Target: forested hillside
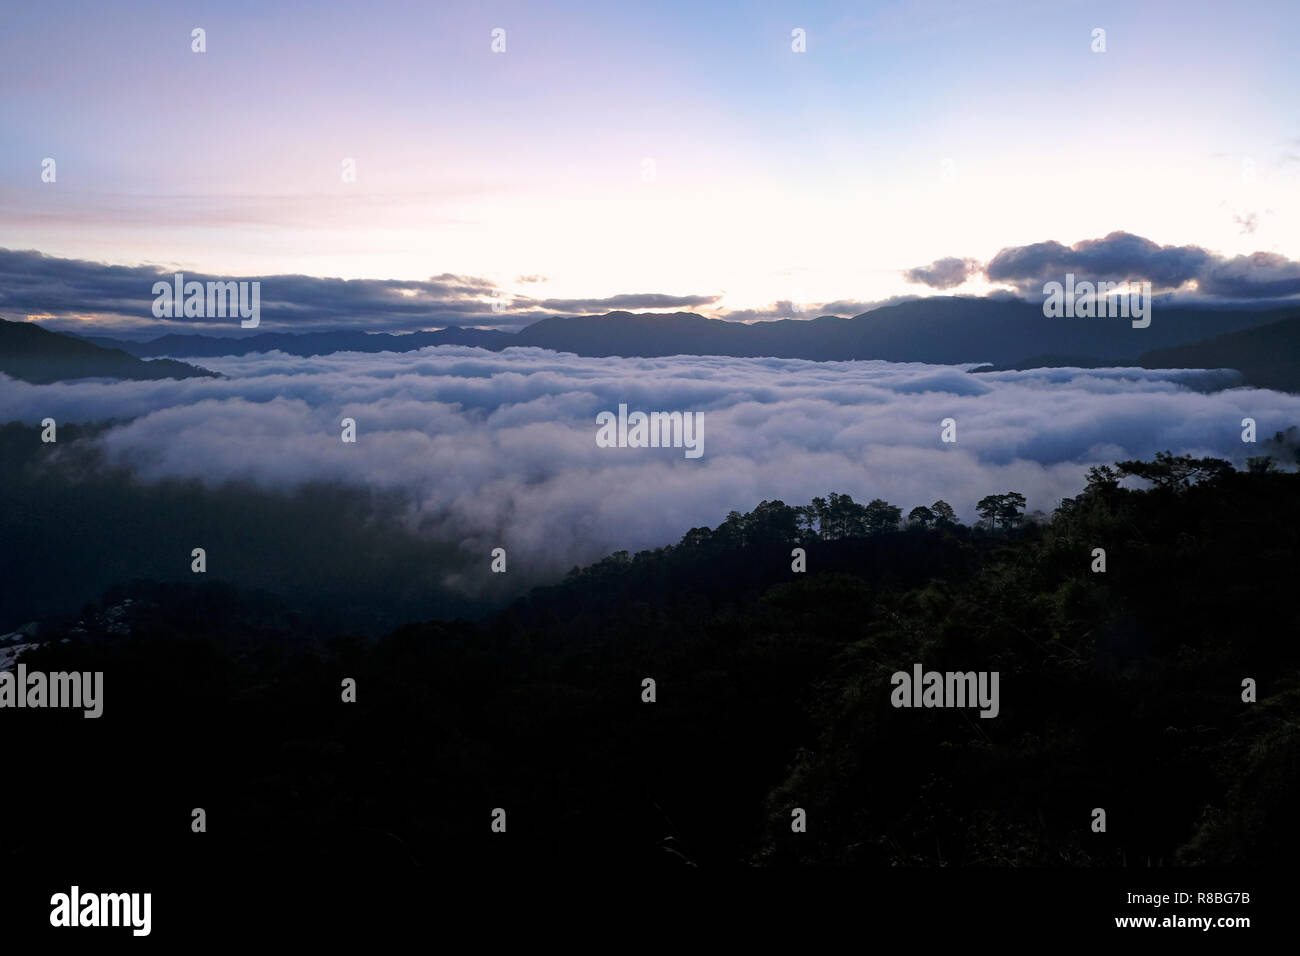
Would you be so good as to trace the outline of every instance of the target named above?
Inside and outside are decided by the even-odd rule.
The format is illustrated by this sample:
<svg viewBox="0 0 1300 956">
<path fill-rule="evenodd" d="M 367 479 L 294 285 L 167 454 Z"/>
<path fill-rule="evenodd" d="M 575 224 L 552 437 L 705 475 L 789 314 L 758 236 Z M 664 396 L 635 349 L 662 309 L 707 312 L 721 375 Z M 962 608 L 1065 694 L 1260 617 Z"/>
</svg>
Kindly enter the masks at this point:
<svg viewBox="0 0 1300 956">
<path fill-rule="evenodd" d="M 485 621 L 412 623 L 378 639 L 319 639 L 266 598 L 253 599 L 223 584 L 131 586 L 64 622 L 47 622 L 27 667 L 104 671 L 105 716 L 13 710 L 5 747 L 10 765 L 47 768 L 20 786 L 25 824 L 9 834 L 2 853 L 14 867 L 34 845 L 65 841 L 70 860 L 115 848 L 141 859 L 195 859 L 188 814 L 202 806 L 218 839 L 203 843 L 203 858 L 244 866 L 267 860 L 392 868 L 500 865 L 647 867 L 836 864 L 869 866 L 1172 865 L 1269 863 L 1289 860 L 1300 846 L 1293 810 L 1300 795 L 1297 574 L 1300 569 L 1300 477 L 1262 456 L 1240 473 L 1222 462 L 1165 456 L 1091 470 L 1086 490 L 1049 516 L 1024 519 L 1013 492 L 991 488 L 981 528 L 957 524 L 939 503 L 909 510 L 832 495 L 799 508 L 768 501 L 655 552 L 615 554 Z M 1002 707 L 994 720 L 967 709 L 895 709 L 890 675 L 920 662 L 926 669 L 999 671 Z M 85 780 L 105 781 L 129 772 L 132 788 L 99 785 L 88 803 Z M 1268 448 L 1290 468 L 1293 440 L 1281 435 Z M 490 832 L 492 809 L 507 810 L 508 833 Z M 806 811 L 807 833 L 791 832 L 793 809 Z M 343 679 L 356 680 L 357 702 L 341 702 Z M 1107 811 L 1107 832 L 1091 829 L 1094 808 Z M 1243 701 L 1243 679 L 1257 681 L 1257 702 Z M 47 755 L 71 746 L 77 761 L 51 761 Z M 796 547 L 805 550 L 807 571 L 791 571 Z M 645 678 L 655 681 L 655 702 L 644 701 Z M 55 826 L 72 816 L 86 827 Z"/>
</svg>

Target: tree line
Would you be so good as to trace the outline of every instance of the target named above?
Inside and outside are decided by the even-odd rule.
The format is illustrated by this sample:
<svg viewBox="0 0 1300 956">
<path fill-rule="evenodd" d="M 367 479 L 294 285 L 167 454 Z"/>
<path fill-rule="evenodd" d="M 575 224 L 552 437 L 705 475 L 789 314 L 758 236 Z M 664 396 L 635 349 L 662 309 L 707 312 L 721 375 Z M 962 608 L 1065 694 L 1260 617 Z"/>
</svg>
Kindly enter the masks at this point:
<svg viewBox="0 0 1300 956">
<path fill-rule="evenodd" d="M 684 547 L 709 542 L 742 546 L 767 540 L 800 543 L 858 538 L 908 529 L 939 530 L 963 526 L 952 505 L 941 499 L 929 505 L 914 506 L 903 520 L 903 509 L 877 497 L 864 504 L 854 501 L 851 495 L 832 492 L 824 497 L 813 497 L 808 505 L 791 506 L 780 500 L 763 501 L 749 514 L 733 510 L 717 529 L 693 528 L 680 542 Z M 1085 493 L 1110 494 L 1126 479 L 1137 479 L 1160 492 L 1180 492 L 1198 484 L 1210 484 L 1236 471 L 1230 461 L 1214 458 L 1199 458 L 1162 451 L 1152 461 L 1130 460 L 1090 468 Z M 1026 515 L 1027 498 L 1017 490 L 983 496 L 974 506 L 979 518 L 974 527 L 990 531 L 1014 529 L 1027 520 L 1045 524 L 1052 519 L 1040 511 Z M 1249 458 L 1246 470 L 1251 473 L 1277 472 L 1277 461 L 1271 456 Z M 1066 497 L 1054 510 L 1052 518 L 1072 513 L 1077 500 Z"/>
</svg>

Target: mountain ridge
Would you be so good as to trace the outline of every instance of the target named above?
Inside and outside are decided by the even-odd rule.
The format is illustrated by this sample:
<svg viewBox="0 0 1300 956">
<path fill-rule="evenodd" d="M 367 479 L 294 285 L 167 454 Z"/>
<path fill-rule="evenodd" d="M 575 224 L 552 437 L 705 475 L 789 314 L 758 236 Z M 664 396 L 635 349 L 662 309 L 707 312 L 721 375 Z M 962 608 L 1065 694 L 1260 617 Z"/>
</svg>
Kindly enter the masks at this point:
<svg viewBox="0 0 1300 956">
<path fill-rule="evenodd" d="M 1212 362 L 1241 371 L 1248 384 L 1259 387 L 1294 392 L 1300 391 L 1300 314 L 1280 321 L 1218 336 L 1190 344 L 1151 351 L 1142 356 L 1144 366 L 1150 368 L 1172 368 L 1205 367 L 1204 362 Z"/>
<path fill-rule="evenodd" d="M 199 358 L 277 350 L 303 357 L 346 351 L 376 352 L 383 351 L 410 351 L 432 345 L 454 344 L 490 347 L 497 337 L 505 337 L 508 333 L 468 328 L 451 327 L 447 329 L 406 333 L 370 332 L 348 330 L 298 333 L 272 332 L 230 337 L 204 335 L 200 333 L 173 333 L 143 341 L 124 340 L 106 336 L 77 336 L 93 343 L 122 350 L 139 358 L 147 358 L 178 355 Z"/>
<path fill-rule="evenodd" d="M 331 351 L 407 351 L 440 344 L 472 345 L 495 350 L 514 346 L 537 347 L 592 357 L 661 357 L 680 354 L 807 359 L 815 361 L 876 360 L 945 364 L 1022 362 L 1037 356 L 1064 355 L 1110 362 L 1130 362 L 1153 350 L 1179 346 L 1300 315 L 1297 309 L 1238 310 L 1156 305 L 1150 328 L 1134 329 L 1126 319 L 1048 319 L 1039 304 L 1022 300 L 949 296 L 910 300 L 885 306 L 848 318 L 826 315 L 810 319 L 781 319 L 747 324 L 706 317 L 692 312 L 658 313 L 611 312 L 600 315 L 546 317 L 514 333 L 458 327 L 401 334 L 350 331 L 298 333 L 276 332 L 238 338 L 174 334 L 143 342 L 128 342 L 102 336 L 88 337 L 97 344 L 111 345 L 138 357 L 207 357 L 276 349 L 299 355 L 326 354 Z"/>
<path fill-rule="evenodd" d="M 69 334 L 52 331 L 30 322 L 14 322 L 0 318 L 0 373 L 35 384 L 43 384 L 81 378 L 109 378 L 135 380 L 181 379 L 199 377 L 220 377 L 218 373 L 169 358 L 147 361 L 116 347 L 107 347 Z"/>
</svg>

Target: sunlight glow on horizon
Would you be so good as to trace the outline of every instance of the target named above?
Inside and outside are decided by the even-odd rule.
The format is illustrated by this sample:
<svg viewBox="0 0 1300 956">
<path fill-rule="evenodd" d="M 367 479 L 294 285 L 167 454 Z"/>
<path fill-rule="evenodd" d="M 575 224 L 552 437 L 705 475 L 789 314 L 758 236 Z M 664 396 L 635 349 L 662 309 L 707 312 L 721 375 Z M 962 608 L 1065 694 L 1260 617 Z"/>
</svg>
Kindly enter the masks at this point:
<svg viewBox="0 0 1300 956">
<path fill-rule="evenodd" d="M 77 16 L 85 33 L 42 29 L 51 13 L 22 7 L 0 47 L 0 102 L 11 121 L 0 160 L 0 247 L 96 261 L 236 276 L 291 274 L 418 281 L 444 272 L 490 279 L 508 295 L 575 300 L 644 292 L 722 297 L 710 312 L 765 308 L 774 303 L 870 302 L 937 291 L 905 280 L 902 272 L 949 256 L 986 261 L 1003 248 L 1054 239 L 1067 245 L 1124 230 L 1163 244 L 1195 244 L 1228 256 L 1265 251 L 1300 259 L 1300 116 L 1287 98 L 1300 76 L 1295 59 L 1270 56 L 1296 15 L 1282 2 L 1225 18 L 1211 3 L 1135 9 L 1117 2 L 1023 13 L 1005 3 L 940 3 L 928 13 L 889 1 L 862 7 L 820 2 L 796 13 L 727 3 L 538 11 L 525 4 L 429 11 L 382 3 L 306 16 L 289 4 L 180 12 L 149 2 L 119 16 L 86 4 Z M 211 48 L 200 56 L 187 49 L 190 20 L 207 27 Z M 508 52 L 491 54 L 488 31 L 498 20 L 511 30 Z M 808 53 L 790 51 L 791 17 L 808 29 Z M 1110 31 L 1106 54 L 1087 48 L 1094 20 Z M 58 158 L 58 183 L 41 183 L 38 164 L 49 154 Z M 357 182 L 341 182 L 339 166 L 355 158 Z M 941 294 L 994 288 L 977 280 Z"/>
</svg>

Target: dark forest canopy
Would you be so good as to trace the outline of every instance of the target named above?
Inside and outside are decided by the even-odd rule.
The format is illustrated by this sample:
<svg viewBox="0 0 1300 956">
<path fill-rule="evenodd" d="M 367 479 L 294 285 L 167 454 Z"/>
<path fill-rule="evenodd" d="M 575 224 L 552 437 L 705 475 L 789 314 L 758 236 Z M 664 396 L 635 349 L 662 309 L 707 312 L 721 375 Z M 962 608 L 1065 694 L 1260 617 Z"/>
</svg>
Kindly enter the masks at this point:
<svg viewBox="0 0 1300 956">
<path fill-rule="evenodd" d="M 938 503 L 909 511 L 832 494 L 799 508 L 771 501 L 652 552 L 612 555 L 478 623 L 444 620 L 404 625 L 377 639 L 328 637 L 275 602 L 220 582 L 122 587 L 72 621 L 49 623 L 27 666 L 105 672 L 105 717 L 72 727 L 18 712 L 6 759 L 35 770 L 24 779 L 24 823 L 4 843 L 11 866 L 26 854 L 123 852 L 150 860 L 186 852 L 188 807 L 203 804 L 224 828 L 213 854 L 243 867 L 267 861 L 402 868 L 538 865 L 546 868 L 776 865 L 941 866 L 1266 864 L 1293 861 L 1300 839 L 1293 811 L 1300 794 L 1300 611 L 1290 598 L 1300 566 L 1300 475 L 1261 459 L 1242 472 L 1205 460 L 1165 455 L 1093 470 L 1084 491 L 1037 522 L 994 507 L 988 528 L 963 526 Z M 990 721 L 961 710 L 893 709 L 889 675 L 919 663 L 927 668 L 1001 673 L 1001 712 Z M 106 790 L 84 804 L 84 781 L 119 774 L 122 756 L 112 747 L 82 747 L 75 763 L 50 760 L 82 724 L 105 725 L 167 758 L 132 763 L 133 788 Z M 492 807 L 509 809 L 511 839 L 494 841 L 486 823 Z M 341 679 L 357 680 L 357 703 L 340 703 Z M 792 809 L 807 811 L 807 833 L 791 832 Z M 807 550 L 807 572 L 791 572 L 793 548 Z M 1108 832 L 1090 829 L 1096 807 L 1107 810 Z M 1242 680 L 1258 682 L 1258 702 L 1243 701 Z M 642 702 L 644 679 L 657 682 L 657 701 Z M 1271 443 L 1280 461 L 1295 435 Z M 1093 570 L 1097 548 L 1106 550 L 1106 572 Z"/>
</svg>

